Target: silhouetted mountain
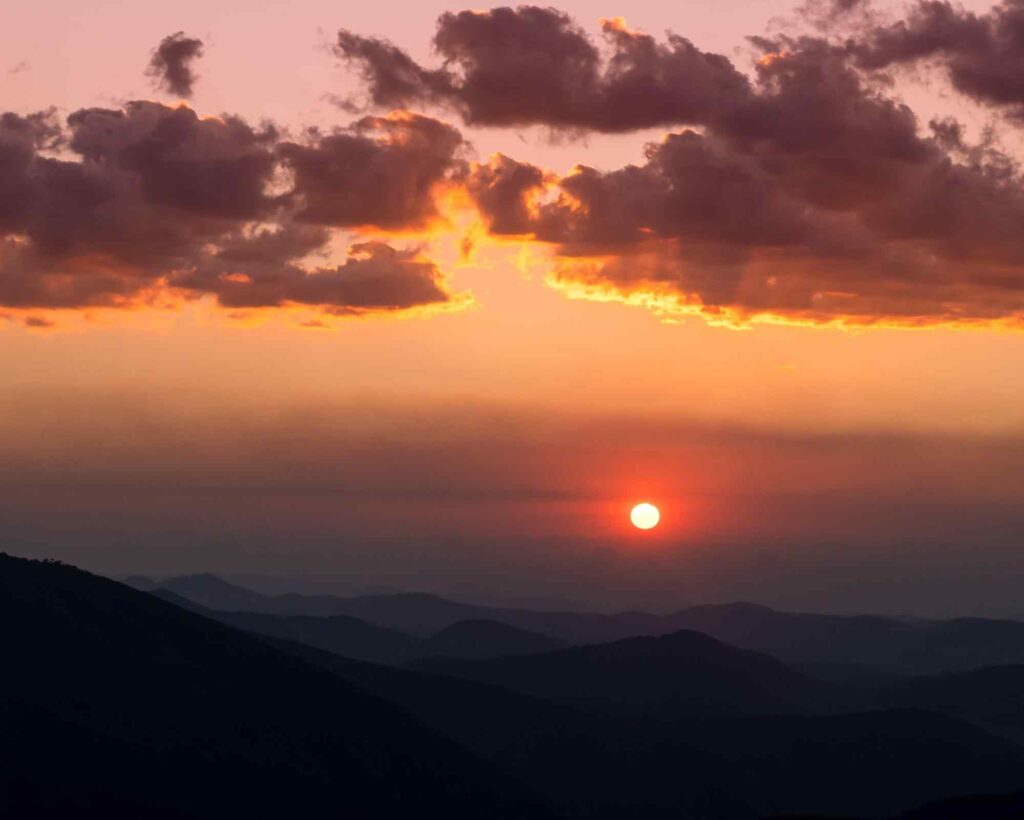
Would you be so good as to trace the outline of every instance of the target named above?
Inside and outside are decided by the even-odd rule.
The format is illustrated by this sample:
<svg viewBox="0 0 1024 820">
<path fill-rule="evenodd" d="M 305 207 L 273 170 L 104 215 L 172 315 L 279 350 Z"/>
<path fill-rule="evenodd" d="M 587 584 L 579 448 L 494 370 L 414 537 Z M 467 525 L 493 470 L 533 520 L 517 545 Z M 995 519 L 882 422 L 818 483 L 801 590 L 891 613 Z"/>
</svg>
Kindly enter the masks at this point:
<svg viewBox="0 0 1024 820">
<path fill-rule="evenodd" d="M 496 622 L 482 621 L 459 622 L 426 639 L 369 624 L 351 616 L 295 616 L 261 613 L 212 610 L 169 590 L 156 589 L 151 593 L 174 604 L 244 630 L 264 635 L 295 641 L 351 658 L 379 663 L 399 663 L 421 658 L 437 656 L 483 658 L 548 651 L 564 645 L 554 639 Z"/>
<path fill-rule="evenodd" d="M 334 674 L 255 638 L 130 588 L 67 566 L 0 555 L 0 622 L 3 626 L 4 672 L 0 677 L 0 815 L 16 817 L 267 817 L 408 816 L 430 813 L 469 818 L 485 816 L 535 817 L 546 810 L 492 766 L 420 724 L 398 708 L 345 683 Z"/>
<path fill-rule="evenodd" d="M 542 700 L 488 684 L 356 662 L 296 644 L 278 644 L 405 708 L 434 730 L 459 740 L 558 804 L 573 817 L 603 818 L 750 818 L 792 812 L 812 815 L 881 817 L 893 815 L 942 794 L 1011 790 L 1024 780 L 1024 752 L 1015 745 L 953 719 L 917 711 L 891 711 L 832 717 L 758 717 L 673 720 L 622 718 L 578 709 L 561 701 Z"/>
<path fill-rule="evenodd" d="M 1024 622 L 983 619 L 958 619 L 949 621 L 905 620 L 875 616 L 842 616 L 784 612 L 753 604 L 697 605 L 665 617 L 636 611 L 608 614 L 539 611 L 471 605 L 423 593 L 384 594 L 347 598 L 328 595 L 261 595 L 208 575 L 173 578 L 162 586 L 214 610 L 258 612 L 287 615 L 347 615 L 386 628 L 426 638 L 463 620 L 485 620 L 501 623 L 574 644 L 604 643 L 630 637 L 663 635 L 685 629 L 699 631 L 740 648 L 767 653 L 791 665 L 815 664 L 829 680 L 845 669 L 851 682 L 866 675 L 881 679 L 888 674 L 918 674 L 969 669 L 1000 664 L 1024 664 Z"/>
<path fill-rule="evenodd" d="M 160 582 L 150 577 L 142 575 L 131 575 L 125 577 L 116 579 L 122 583 L 142 591 L 151 591 L 160 587 Z"/>
<path fill-rule="evenodd" d="M 658 634 L 670 630 L 663 625 L 659 616 L 634 612 L 613 615 L 567 612 L 549 612 L 520 609 L 496 608 L 459 602 L 426 593 L 404 593 L 369 595 L 348 598 L 330 595 L 303 595 L 292 593 L 273 595 L 260 594 L 210 575 L 192 575 L 168 579 L 157 585 L 216 611 L 243 611 L 285 615 L 311 615 L 316 616 L 349 615 L 369 623 L 424 637 L 428 637 L 457 623 L 469 620 L 486 620 L 502 623 L 571 643 L 610 641 L 642 634 Z"/>
<path fill-rule="evenodd" d="M 276 646 L 332 670 L 344 679 L 400 706 L 436 732 L 453 738 L 494 762 L 509 774 L 550 799 L 570 817 L 615 820 L 624 817 L 641 817 L 646 820 L 715 817 L 732 820 L 753 820 L 766 813 L 760 787 L 731 764 L 693 746 L 660 722 L 628 720 L 586 713 L 570 706 L 535 698 L 495 686 L 417 671 L 358 662 L 299 644 L 274 641 Z"/>
<path fill-rule="evenodd" d="M 850 689 L 856 689 L 866 692 L 871 692 L 907 677 L 905 673 L 884 667 L 837 663 L 820 662 L 790 663 L 793 668 L 818 679 Z"/>
<path fill-rule="evenodd" d="M 1021 820 L 1024 816 L 1024 791 L 1005 795 L 983 795 L 961 796 L 934 801 L 900 816 L 900 820 Z"/>
<path fill-rule="evenodd" d="M 170 602 L 245 631 L 295 641 L 356 659 L 382 663 L 397 663 L 423 656 L 421 649 L 425 642 L 410 635 L 372 625 L 350 616 L 295 616 L 235 611 L 216 611 L 200 605 L 169 590 L 157 589 L 151 593 Z"/>
<path fill-rule="evenodd" d="M 572 648 L 543 654 L 483 660 L 428 659 L 415 663 L 418 669 L 499 685 L 539 697 L 552 698 L 622 714 L 670 716 L 807 713 L 824 711 L 845 700 L 844 693 L 825 683 L 802 674 L 765 655 L 737 649 L 700 633 L 682 630 L 671 635 L 627 639 L 611 643 Z"/>
<path fill-rule="evenodd" d="M 922 673 L 959 670 L 994 664 L 1024 663 L 1024 623 L 985 619 L 959 619 L 948 621 L 905 621 L 875 616 L 838 616 L 781 612 L 751 603 L 692 607 L 667 617 L 666 621 L 678 628 L 694 629 L 739 647 L 764 652 L 792 664 L 821 663 L 883 668 L 902 673 Z"/>
<path fill-rule="evenodd" d="M 202 573 L 175 577 L 145 586 L 139 583 L 140 577 L 136 576 L 125 579 L 124 583 L 144 591 L 167 590 L 207 608 L 228 611 L 261 611 L 266 596 L 230 583 L 213 574 Z"/>
<path fill-rule="evenodd" d="M 674 727 L 679 736 L 695 738 L 699 748 L 725 758 L 763 786 L 780 813 L 885 818 L 944 795 L 1007 792 L 1024 785 L 1024 751 L 1018 745 L 957 719 L 917 710 L 894 710 L 812 717 L 788 716 L 677 722 Z"/>
<path fill-rule="evenodd" d="M 494 621 L 477 619 L 458 622 L 435 634 L 418 648 L 419 657 L 440 656 L 460 658 L 490 658 L 515 655 L 536 654 L 563 648 L 564 642 L 537 633 Z"/>
<path fill-rule="evenodd" d="M 1024 743 L 1024 666 L 1004 666 L 977 669 L 971 671 L 905 679 L 882 688 L 875 699 L 881 706 L 921 708 L 959 717 L 989 728 Z"/>
<path fill-rule="evenodd" d="M 323 666 L 353 684 L 397 704 L 435 732 L 459 741 L 547 798 L 572 817 L 608 820 L 630 817 L 659 820 L 714 817 L 741 820 L 796 810 L 806 814 L 890 816 L 941 795 L 1008 791 L 1022 784 L 1024 754 L 1017 746 L 953 719 L 921 712 L 893 711 L 837 717 L 759 717 L 669 720 L 619 717 L 569 706 L 564 700 L 544 700 L 483 683 L 358 662 L 293 642 L 270 639 L 275 647 Z"/>
</svg>

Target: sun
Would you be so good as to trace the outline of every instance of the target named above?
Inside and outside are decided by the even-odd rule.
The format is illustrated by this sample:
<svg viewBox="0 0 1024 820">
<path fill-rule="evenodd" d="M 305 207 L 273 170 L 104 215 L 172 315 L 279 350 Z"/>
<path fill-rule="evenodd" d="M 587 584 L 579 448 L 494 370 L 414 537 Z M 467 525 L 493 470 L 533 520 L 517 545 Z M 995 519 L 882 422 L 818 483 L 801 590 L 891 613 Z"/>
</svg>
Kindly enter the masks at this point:
<svg viewBox="0 0 1024 820">
<path fill-rule="evenodd" d="M 633 507 L 630 514 L 630 519 L 633 525 L 639 529 L 648 530 L 657 526 L 660 520 L 660 512 L 657 507 L 650 503 L 644 502 Z"/>
</svg>

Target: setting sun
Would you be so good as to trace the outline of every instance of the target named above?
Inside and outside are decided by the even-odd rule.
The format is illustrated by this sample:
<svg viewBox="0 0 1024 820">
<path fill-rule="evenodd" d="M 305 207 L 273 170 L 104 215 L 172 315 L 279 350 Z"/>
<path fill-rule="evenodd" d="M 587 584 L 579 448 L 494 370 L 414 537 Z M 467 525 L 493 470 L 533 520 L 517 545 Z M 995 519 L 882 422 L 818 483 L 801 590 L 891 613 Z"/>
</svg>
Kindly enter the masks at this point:
<svg viewBox="0 0 1024 820">
<path fill-rule="evenodd" d="M 652 504 L 645 502 L 634 506 L 630 514 L 630 519 L 633 525 L 639 529 L 646 530 L 651 529 L 658 525 L 660 518 L 660 512 L 657 507 Z"/>
</svg>

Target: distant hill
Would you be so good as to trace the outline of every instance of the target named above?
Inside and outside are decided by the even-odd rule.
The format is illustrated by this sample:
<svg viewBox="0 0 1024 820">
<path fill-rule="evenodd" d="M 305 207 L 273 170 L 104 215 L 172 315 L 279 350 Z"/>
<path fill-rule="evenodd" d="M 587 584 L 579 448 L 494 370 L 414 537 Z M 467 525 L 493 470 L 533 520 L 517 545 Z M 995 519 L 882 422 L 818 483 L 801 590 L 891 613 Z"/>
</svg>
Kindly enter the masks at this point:
<svg viewBox="0 0 1024 820">
<path fill-rule="evenodd" d="M 496 622 L 479 620 L 458 622 L 428 638 L 422 638 L 374 625 L 346 615 L 320 616 L 294 615 L 280 615 L 268 613 L 212 610 L 169 590 L 160 588 L 150 593 L 169 602 L 246 631 L 298 642 L 354 659 L 380 663 L 399 663 L 432 656 L 480 658 L 548 651 L 564 646 L 561 642 L 546 636 Z"/>
<path fill-rule="evenodd" d="M 381 663 L 398 663 L 421 656 L 422 640 L 398 631 L 382 628 L 345 615 L 322 616 L 282 615 L 254 612 L 212 610 L 166 589 L 155 589 L 152 594 L 213 619 L 246 631 L 299 642 L 355 659 Z"/>
<path fill-rule="evenodd" d="M 163 818 L 407 816 L 429 813 L 468 818 L 546 816 L 546 808 L 493 766 L 422 725 L 399 708 L 354 687 L 327 670 L 231 628 L 119 584 L 65 565 L 0 556 L 0 627 L 3 635 L 4 671 L 0 679 L 0 815 L 16 817 L 154 817 Z"/>
<path fill-rule="evenodd" d="M 565 642 L 541 634 L 492 620 L 474 619 L 458 622 L 438 632 L 422 643 L 417 652 L 419 657 L 438 656 L 460 658 L 492 658 L 506 656 L 535 654 L 551 651 L 565 647 Z"/>
<path fill-rule="evenodd" d="M 694 629 L 739 647 L 765 652 L 789 663 L 837 664 L 889 670 L 905 674 L 916 674 L 969 669 L 987 665 L 1024 663 L 1024 622 L 969 618 L 944 621 L 904 621 L 876 616 L 840 616 L 781 612 L 751 603 L 692 607 L 667 617 L 666 621 L 676 628 Z"/>
<path fill-rule="evenodd" d="M 612 643 L 571 648 L 543 654 L 485 660 L 427 659 L 414 664 L 418 669 L 502 686 L 532 695 L 570 702 L 586 708 L 596 708 L 621 714 L 654 715 L 661 717 L 805 713 L 823 712 L 844 701 L 845 693 L 821 681 L 802 674 L 765 655 L 737 649 L 693 630 L 668 635 L 626 639 Z"/>
<path fill-rule="evenodd" d="M 0 622 L 6 655 L 0 690 L 0 816 L 140 818 L 405 817 L 437 814 L 451 818 L 642 820 L 747 820 L 785 813 L 887 817 L 936 798 L 960 794 L 1008 792 L 1023 785 L 1024 753 L 1019 746 L 954 718 L 905 710 L 834 716 L 644 717 L 535 697 L 484 683 L 357 661 L 289 640 L 247 634 L 159 599 L 66 566 L 27 561 L 0 556 Z M 663 654 L 676 664 L 681 639 L 696 679 L 729 671 L 734 660 L 759 682 L 766 667 L 704 636 L 669 636 L 666 650 L 643 644 L 592 648 L 607 669 L 616 662 L 653 682 Z M 500 659 L 502 664 L 576 651 Z"/>
<path fill-rule="evenodd" d="M 750 603 L 695 606 L 664 616 L 640 612 L 606 614 L 528 610 L 480 606 L 420 593 L 383 594 L 348 598 L 326 595 L 262 595 L 208 575 L 186 576 L 162 582 L 163 587 L 215 610 L 259 612 L 286 615 L 348 615 L 378 626 L 426 638 L 461 621 L 483 620 L 506 624 L 571 644 L 605 643 L 631 637 L 664 635 L 684 629 L 701 632 L 740 648 L 766 653 L 792 665 L 817 665 L 828 678 L 847 670 L 851 677 L 880 680 L 888 674 L 925 674 L 995 665 L 1024 664 L 1024 622 L 966 618 L 947 621 L 905 620 L 875 616 L 845 616 L 784 612 Z"/>
<path fill-rule="evenodd" d="M 158 582 L 143 576 L 134 576 L 124 579 L 124 583 L 144 591 L 152 591 L 163 589 L 208 608 L 227 611 L 246 610 L 260 611 L 266 599 L 264 595 L 230 583 L 213 574 L 203 573 L 175 577 Z"/>
<path fill-rule="evenodd" d="M 554 801 L 570 816 L 618 820 L 623 817 L 740 820 L 790 813 L 808 817 L 889 817 L 941 795 L 1008 791 L 1022 784 L 1024 753 L 1019 746 L 951 718 L 910 709 L 834 716 L 777 716 L 678 719 L 628 718 L 579 709 L 567 703 L 528 696 L 490 684 L 356 662 L 297 644 L 279 645 L 404 708 L 435 731 L 453 737 Z"/>
<path fill-rule="evenodd" d="M 970 671 L 904 679 L 880 688 L 875 700 L 880 706 L 904 708 L 908 707 L 925 709 L 963 718 L 1024 743 L 1024 665 L 982 668 Z"/>
</svg>

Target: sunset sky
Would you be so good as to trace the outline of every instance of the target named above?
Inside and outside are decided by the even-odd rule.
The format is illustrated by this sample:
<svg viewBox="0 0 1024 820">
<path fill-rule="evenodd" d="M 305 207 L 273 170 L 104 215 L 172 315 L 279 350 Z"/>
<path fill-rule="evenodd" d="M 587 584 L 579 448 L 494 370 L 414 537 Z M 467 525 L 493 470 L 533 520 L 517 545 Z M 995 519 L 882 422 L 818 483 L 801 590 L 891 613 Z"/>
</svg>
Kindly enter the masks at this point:
<svg viewBox="0 0 1024 820">
<path fill-rule="evenodd" d="M 339 590 L 379 584 L 493 600 L 548 599 L 613 610 L 744 599 L 787 608 L 932 614 L 1024 615 L 1024 192 L 1018 160 L 1024 158 L 1024 3 L 739 2 L 561 2 L 556 9 L 474 9 L 434 3 L 105 2 L 17 3 L 0 36 L 0 269 L 0 550 L 65 559 L 109 574 L 209 572 L 285 575 Z M 629 507 L 642 500 L 658 504 L 663 522 L 647 533 L 629 527 Z"/>
</svg>

